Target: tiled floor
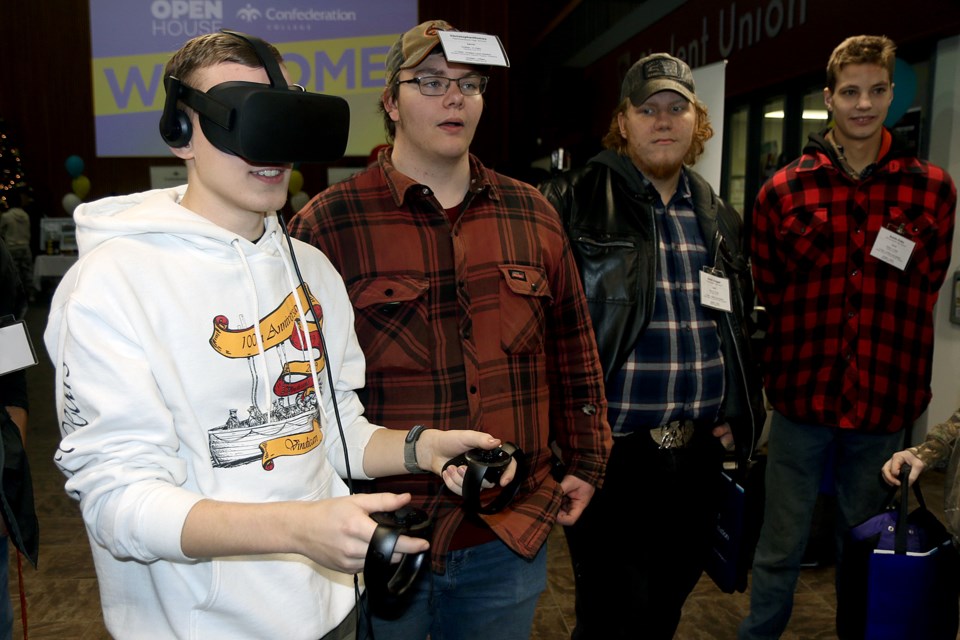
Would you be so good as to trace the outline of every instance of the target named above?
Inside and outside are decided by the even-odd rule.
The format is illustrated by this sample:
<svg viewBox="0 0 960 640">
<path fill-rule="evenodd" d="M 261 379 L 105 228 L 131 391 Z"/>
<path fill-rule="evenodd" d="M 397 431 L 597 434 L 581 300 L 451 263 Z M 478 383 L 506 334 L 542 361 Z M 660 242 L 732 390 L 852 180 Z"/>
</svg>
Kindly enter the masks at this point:
<svg viewBox="0 0 960 640">
<path fill-rule="evenodd" d="M 47 310 L 39 305 L 31 308 L 28 320 L 41 363 L 28 371 L 32 408 L 28 442 L 41 529 L 41 545 L 39 569 L 24 565 L 23 574 L 27 603 L 29 637 L 35 640 L 91 640 L 108 637 L 101 620 L 98 589 L 87 540 L 76 503 L 67 497 L 63 489 L 64 479 L 52 461 L 59 437 L 52 401 L 52 368 L 41 341 Z M 748 613 L 749 594 L 724 595 L 705 576 L 687 601 L 676 638 L 683 640 L 734 639 L 737 624 Z M 541 598 L 531 638 L 537 640 L 563 640 L 568 638 L 574 622 L 573 589 L 569 558 L 562 533 L 558 530 L 552 535 L 548 547 L 549 587 Z M 833 622 L 835 603 L 833 592 L 833 568 L 803 570 L 797 592 L 793 618 L 784 640 L 808 640 L 834 637 Z M 938 482 L 927 482 L 925 492 L 930 507 L 943 504 Z M 23 637 L 19 617 L 19 603 L 14 595 L 16 621 L 15 638 Z M 16 561 L 11 561 L 11 593 L 17 592 Z"/>
</svg>

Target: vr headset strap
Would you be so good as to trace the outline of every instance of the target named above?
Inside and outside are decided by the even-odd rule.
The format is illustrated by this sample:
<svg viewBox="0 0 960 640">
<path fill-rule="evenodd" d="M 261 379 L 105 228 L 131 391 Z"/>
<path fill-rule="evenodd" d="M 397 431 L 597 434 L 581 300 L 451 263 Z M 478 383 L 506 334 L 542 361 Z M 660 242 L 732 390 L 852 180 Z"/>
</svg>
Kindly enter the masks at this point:
<svg viewBox="0 0 960 640">
<path fill-rule="evenodd" d="M 276 58 L 271 54 L 266 44 L 262 39 L 246 34 L 226 29 L 221 29 L 221 32 L 244 40 L 250 44 L 259 58 L 268 74 L 270 81 L 270 86 L 274 88 L 287 89 L 288 87 L 287 83 L 283 76 Z"/>
<path fill-rule="evenodd" d="M 183 84 L 175 77 L 169 75 L 168 80 L 167 95 L 177 94 L 182 102 L 224 129 L 229 131 L 233 125 L 234 110 L 215 100 L 210 98 L 206 93 L 197 91 L 188 86 Z"/>
<path fill-rule="evenodd" d="M 197 91 L 181 83 L 178 79 L 171 76 L 167 80 L 167 95 L 175 94 L 187 105 L 214 123 L 227 131 L 231 130 L 234 124 L 234 110 L 219 102 L 209 97 L 206 93 Z M 222 28 L 221 32 L 242 39 L 251 45 L 268 74 L 270 81 L 270 86 L 274 88 L 287 89 L 288 86 L 283 76 L 276 58 L 271 54 L 265 42 L 260 38 Z"/>
</svg>

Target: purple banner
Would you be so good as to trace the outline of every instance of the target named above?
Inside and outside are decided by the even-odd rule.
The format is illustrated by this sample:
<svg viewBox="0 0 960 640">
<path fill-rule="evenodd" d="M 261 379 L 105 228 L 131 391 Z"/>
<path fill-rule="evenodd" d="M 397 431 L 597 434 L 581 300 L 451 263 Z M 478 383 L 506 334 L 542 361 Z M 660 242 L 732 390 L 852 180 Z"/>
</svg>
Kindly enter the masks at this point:
<svg viewBox="0 0 960 640">
<path fill-rule="evenodd" d="M 177 0 L 151 0 L 147 2 L 124 0 L 90 0 L 93 58 L 176 51 L 186 40 L 198 35 L 228 28 L 258 36 L 274 44 L 295 41 L 347 38 L 399 33 L 417 24 L 417 0 Z"/>
<path fill-rule="evenodd" d="M 226 28 L 258 36 L 279 47 L 292 81 L 312 91 L 343 96 L 350 104 L 351 120 L 347 156 L 366 156 L 372 148 L 384 141 L 382 120 L 375 109 L 384 83 L 383 74 L 386 52 L 399 34 L 417 23 L 417 0 L 218 0 L 90 0 L 94 110 L 98 157 L 169 156 L 170 152 L 160 137 L 157 127 L 164 101 L 163 67 L 171 54 L 193 37 Z"/>
</svg>

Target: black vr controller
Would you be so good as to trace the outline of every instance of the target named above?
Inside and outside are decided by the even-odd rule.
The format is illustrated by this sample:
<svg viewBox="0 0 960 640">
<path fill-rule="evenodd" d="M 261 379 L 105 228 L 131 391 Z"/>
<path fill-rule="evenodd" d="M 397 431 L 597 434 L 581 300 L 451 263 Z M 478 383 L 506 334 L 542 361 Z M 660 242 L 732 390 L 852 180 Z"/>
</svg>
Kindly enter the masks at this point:
<svg viewBox="0 0 960 640">
<path fill-rule="evenodd" d="M 378 524 L 368 548 L 363 571 L 369 606 L 372 612 L 379 617 L 389 619 L 397 618 L 404 608 L 404 595 L 415 580 L 422 567 L 426 552 L 403 555 L 399 563 L 392 565 L 391 560 L 399 535 L 431 539 L 432 523 L 426 511 L 407 506 L 393 512 L 377 512 L 370 515 Z"/>
<path fill-rule="evenodd" d="M 494 514 L 502 510 L 512 501 L 527 474 L 527 465 L 522 451 L 514 443 L 506 442 L 499 447 L 488 450 L 475 448 L 446 462 L 443 468 L 466 465 L 467 469 L 463 483 L 462 492 L 464 508 L 468 511 L 487 515 Z M 501 488 L 497 496 L 485 504 L 481 502 L 481 494 L 484 480 L 496 486 L 512 458 L 517 462 L 516 474 L 508 485 Z"/>
</svg>

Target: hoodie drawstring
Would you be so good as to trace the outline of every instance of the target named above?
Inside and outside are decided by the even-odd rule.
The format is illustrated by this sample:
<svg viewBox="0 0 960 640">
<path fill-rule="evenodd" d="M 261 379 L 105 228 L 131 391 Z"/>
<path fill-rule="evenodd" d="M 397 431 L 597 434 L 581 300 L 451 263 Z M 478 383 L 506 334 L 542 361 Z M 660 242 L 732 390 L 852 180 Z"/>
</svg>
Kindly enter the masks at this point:
<svg viewBox="0 0 960 640">
<path fill-rule="evenodd" d="M 253 296 L 253 303 L 252 324 L 256 340 L 259 357 L 255 366 L 261 369 L 260 374 L 261 380 L 269 381 L 269 373 L 267 369 L 263 338 L 260 330 L 259 299 L 257 295 L 257 290 L 253 275 L 244 252 L 240 246 L 239 239 L 234 239 L 230 243 L 239 256 Z M 267 423 L 272 422 L 272 404 L 270 400 L 270 390 L 268 384 L 264 384 L 264 402 L 267 412 Z"/>
<path fill-rule="evenodd" d="M 270 238 L 280 255 L 286 271 L 289 286 L 292 293 L 298 312 L 301 330 L 304 336 L 303 346 L 301 351 L 309 365 L 315 392 L 315 401 L 322 420 L 322 425 L 330 424 L 321 396 L 321 388 L 318 373 L 312 351 L 312 340 L 310 339 L 306 314 L 301 298 L 297 293 L 298 289 L 298 281 L 291 267 L 292 259 L 285 250 L 276 230 L 272 230 L 270 234 Z M 324 353 L 325 366 L 330 367 L 329 353 Z M 308 298 L 309 292 L 305 289 L 303 293 L 305 298 L 310 302 Z M 317 318 L 319 332 L 321 319 Z M 335 390 L 330 388 L 329 393 L 333 394 Z"/>
</svg>

